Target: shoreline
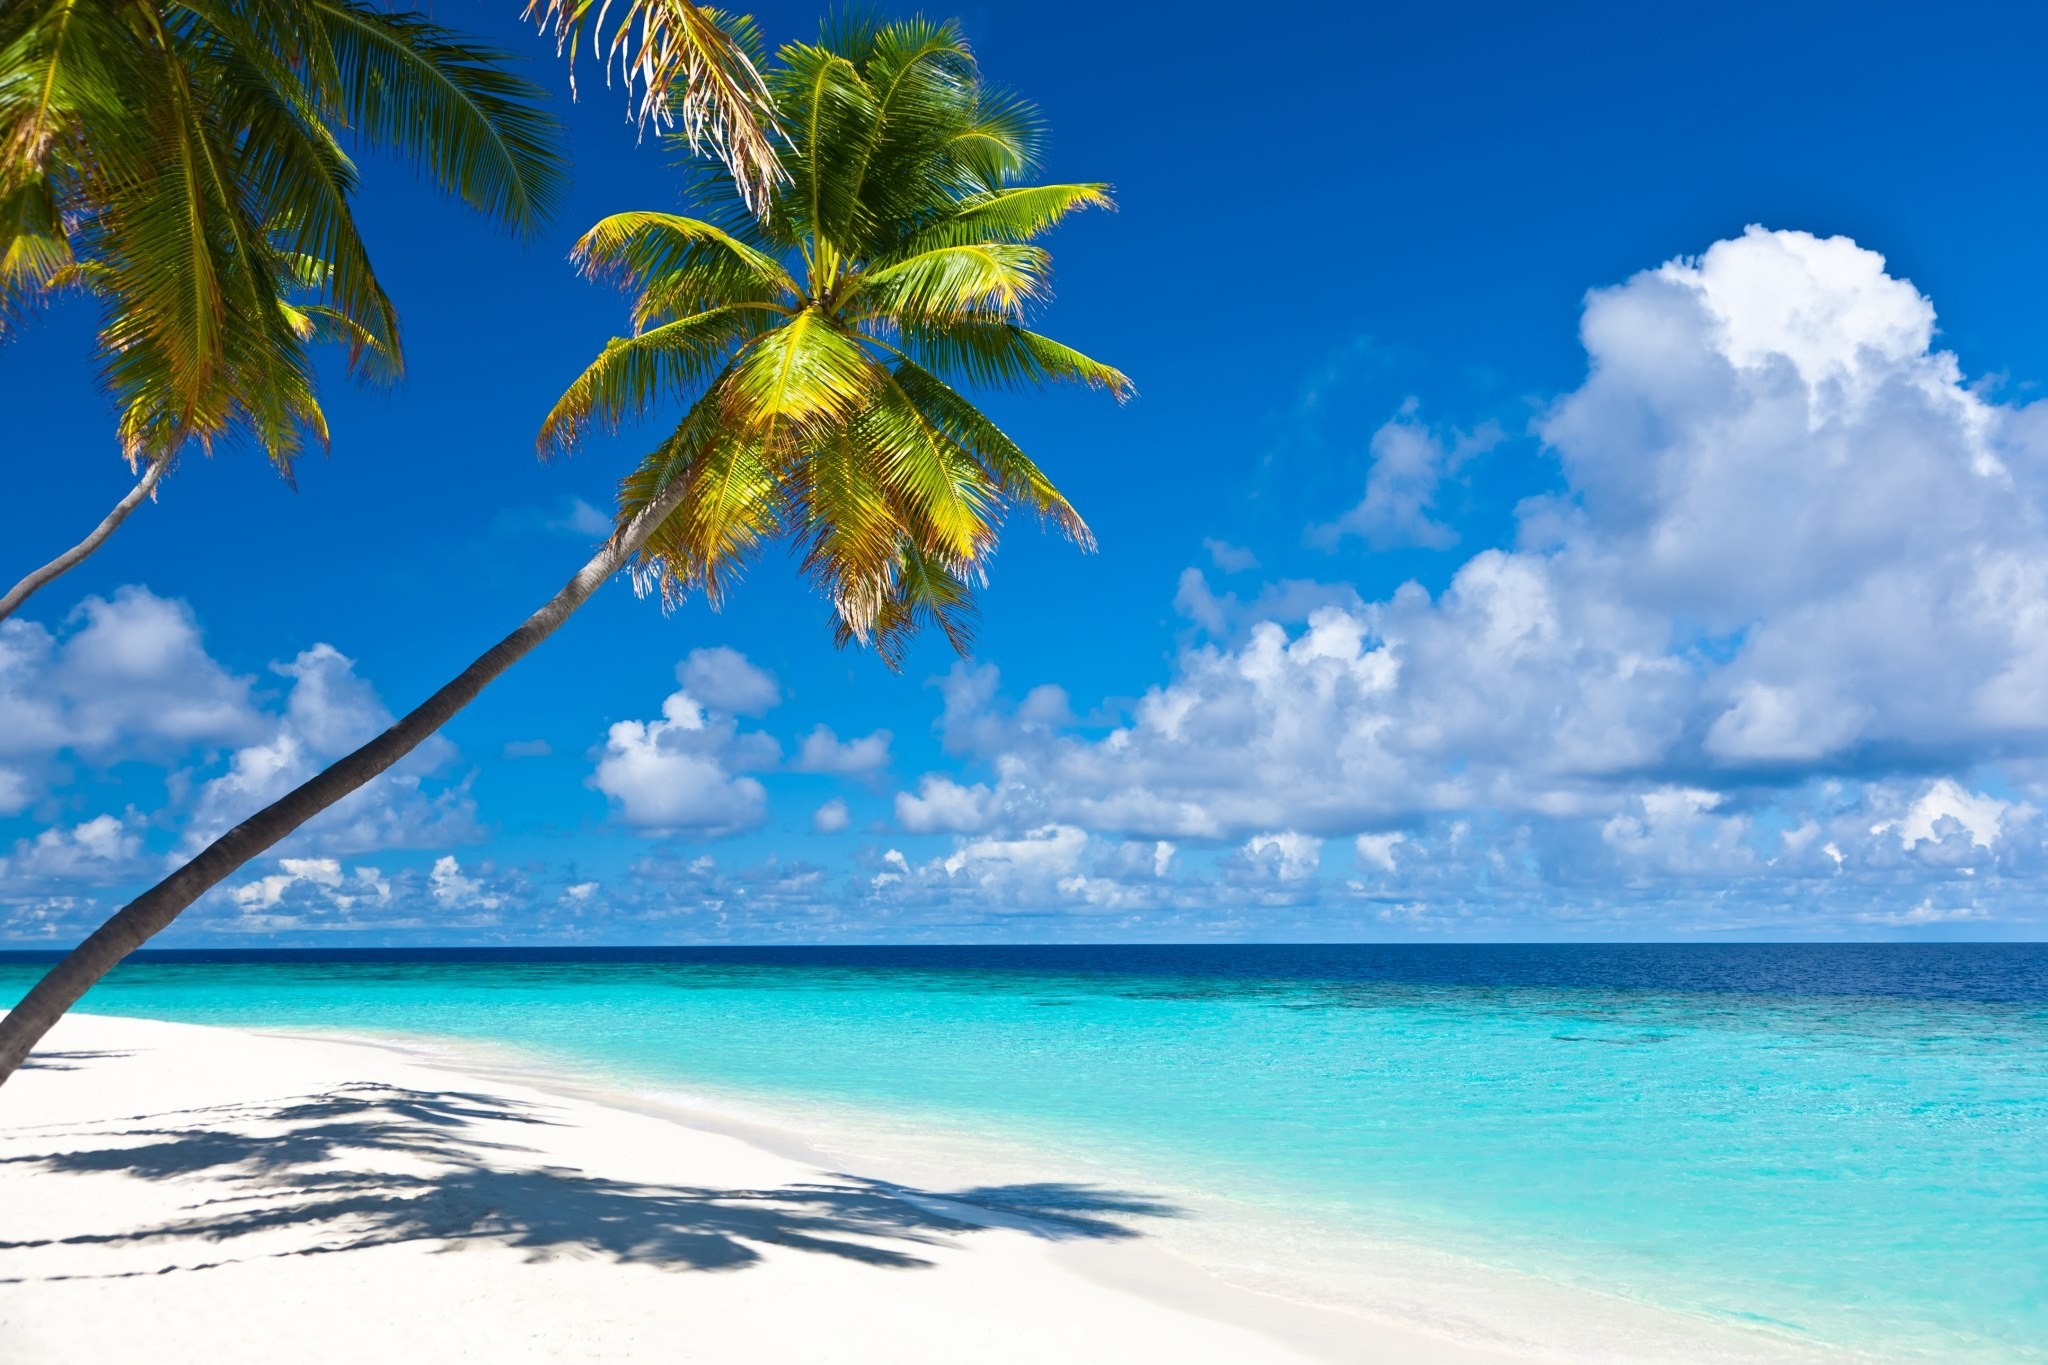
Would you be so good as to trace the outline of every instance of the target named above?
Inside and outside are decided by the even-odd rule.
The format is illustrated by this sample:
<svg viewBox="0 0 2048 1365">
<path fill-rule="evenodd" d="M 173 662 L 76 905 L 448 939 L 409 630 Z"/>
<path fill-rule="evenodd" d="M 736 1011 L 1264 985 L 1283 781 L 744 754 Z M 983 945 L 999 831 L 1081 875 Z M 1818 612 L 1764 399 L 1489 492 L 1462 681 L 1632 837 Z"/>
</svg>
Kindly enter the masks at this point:
<svg viewBox="0 0 2048 1365">
<path fill-rule="evenodd" d="M 1454 1285 L 1443 1265 L 1351 1266 L 1315 1241 L 1299 1248 L 1331 1278 L 1370 1289 L 1364 1302 L 1256 1264 L 1222 1265 L 1177 1223 L 1147 1194 L 1049 1182 L 990 1187 L 985 1154 L 950 1152 L 951 1163 L 863 1150 L 861 1136 L 772 1115 L 723 1112 L 683 1096 L 577 1075 L 524 1052 L 455 1038 L 300 1030 L 246 1030 L 82 1014 L 65 1020 L 49 1045 L 53 1068 L 25 1071 L 0 1099 L 0 1188 L 35 1228 L 0 1245 L 0 1341 L 9 1359 L 69 1361 L 58 1300 L 85 1299 L 87 1315 L 128 1315 L 143 1282 L 183 1282 L 180 1298 L 236 1275 L 286 1280 L 313 1321 L 362 1288 L 341 1282 L 395 1257 L 443 1279 L 455 1262 L 500 1262 L 482 1284 L 467 1266 L 453 1297 L 490 1302 L 515 1281 L 528 1318 L 571 1278 L 583 1286 L 546 1322 L 474 1359 L 560 1359 L 558 1334 L 606 1337 L 602 1353 L 568 1358 L 636 1359 L 635 1324 L 668 1311 L 646 1280 L 758 1281 L 760 1290 L 690 1293 L 692 1330 L 720 1318 L 739 1359 L 800 1359 L 789 1343 L 742 1329 L 763 1294 L 861 1318 L 870 1328 L 854 1355 L 835 1333 L 830 1358 L 914 1360 L 927 1337 L 949 1343 L 928 1358 L 959 1359 L 961 1341 L 1004 1326 L 974 1352 L 980 1359 L 1129 1359 L 1133 1340 L 1189 1361 L 1402 1361 L 1470 1365 L 1546 1360 L 1811 1362 L 1865 1358 L 1808 1348 L 1563 1285 L 1523 1285 L 1516 1331 L 1474 1316 L 1472 1284 Z M 614 1218 L 661 1211 L 645 1231 L 656 1245 L 639 1251 L 565 1227 L 535 1228 L 548 1217 L 496 1211 L 508 1226 L 415 1218 L 408 1201 L 450 1192 L 420 1179 L 455 1168 L 457 1195 L 512 1191 L 531 1170 L 577 1172 L 565 1189 L 573 1203 L 601 1181 Z M 482 1117 L 417 1113 L 349 1147 L 345 1131 L 317 1146 L 274 1109 L 294 1083 L 343 1106 L 370 1087 L 469 1097 Z M 675 1276 L 660 1244 L 700 1235 L 669 1216 L 680 1190 L 707 1209 L 741 1275 Z M 209 1095 L 217 1102 L 180 1141 L 223 1144 L 222 1160 L 138 1172 L 122 1154 Z M 266 1226 L 208 1224 L 205 1208 L 269 1200 Z M 391 1223 L 395 1214 L 405 1236 L 348 1241 L 349 1220 Z M 732 1219 L 734 1201 L 783 1206 L 784 1223 Z M 860 1214 L 820 1232 L 815 1202 L 860 1207 Z M 1080 1340 L 1043 1341 L 1048 1319 L 1087 1324 Z M 332 1208 L 335 1167 L 368 1183 Z M 1009 1304 L 953 1321 L 976 1292 Z M 189 1358 L 243 1359 L 213 1340 Z M 726 1270 L 679 1246 L 685 1270 Z M 211 1258 L 260 1244 L 260 1262 Z M 593 1329 L 590 1304 L 621 1300 Z M 29 1116 L 55 1113 L 68 1139 Z M 269 1208 L 296 1199 L 319 1216 Z M 791 1236 L 834 1244 L 791 1251 Z M 40 1169 L 24 1200 L 18 1176 Z M 114 1147 L 60 1149 L 111 1137 Z M 546 1204 L 546 1182 L 523 1193 Z"/>
<path fill-rule="evenodd" d="M 403 1055 L 427 1058 L 730 1137 L 824 1169 L 851 1169 L 907 1187 L 987 1184 L 990 1171 L 1015 1182 L 1070 1181 L 1139 1189 L 1177 1206 L 1181 1213 L 1143 1221 L 1143 1239 L 1100 1256 L 1095 1243 L 1063 1243 L 1057 1252 L 1099 1276 L 1132 1277 L 1141 1251 L 1156 1264 L 1129 1282 L 1139 1292 L 1210 1304 L 1220 1292 L 1232 1305 L 1223 1320 L 1259 1325 L 1331 1359 L 1360 1360 L 1356 1347 L 1339 1341 L 1332 1358 L 1330 1332 L 1347 1323 L 1416 1338 L 1433 1349 L 1476 1352 L 1474 1360 L 1779 1365 L 1871 1365 L 1892 1358 L 1635 1299 L 1596 1287 L 1508 1268 L 1418 1240 L 1367 1236 L 1299 1211 L 1284 1219 L 1267 1201 L 1230 1200 L 1070 1153 L 1056 1156 L 1029 1135 L 940 1127 L 838 1098 L 799 1116 L 800 1096 L 693 1082 L 687 1091 L 670 1082 L 578 1074 L 571 1058 L 553 1058 L 512 1045 L 447 1035 L 360 1034 L 284 1029 L 279 1036 L 343 1037 Z M 1274 1262 L 1314 1260 L 1320 1269 Z M 996 1219 L 1022 1215 L 982 1209 Z"/>
</svg>

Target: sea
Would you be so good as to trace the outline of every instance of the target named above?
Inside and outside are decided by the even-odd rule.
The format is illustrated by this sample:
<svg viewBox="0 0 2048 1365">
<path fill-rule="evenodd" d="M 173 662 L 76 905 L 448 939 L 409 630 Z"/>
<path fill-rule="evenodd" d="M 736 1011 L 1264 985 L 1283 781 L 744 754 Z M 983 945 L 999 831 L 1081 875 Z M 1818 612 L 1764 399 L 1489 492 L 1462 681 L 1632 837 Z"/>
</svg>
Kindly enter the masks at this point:
<svg viewBox="0 0 2048 1365">
<path fill-rule="evenodd" d="M 1312 1301 L 1342 1301 L 1397 1318 L 1448 1295 L 1460 1330 L 1525 1338 L 1486 1314 L 1543 1301 L 1545 1287 L 1755 1339 L 1897 1361 L 2048 1362 L 2048 945 L 1317 945 L 672 948 L 142 952 L 92 990 L 82 1010 L 265 1029 L 316 1029 L 484 1048 L 591 1082 L 792 1129 L 833 1132 L 848 1163 L 907 1152 L 930 1168 L 1013 1175 L 990 1200 L 1028 1206 L 1034 1189 L 1070 1203 L 1079 1189 L 1230 1279 Z M 0 1002 L 19 998 L 50 957 L 0 953 Z"/>
</svg>

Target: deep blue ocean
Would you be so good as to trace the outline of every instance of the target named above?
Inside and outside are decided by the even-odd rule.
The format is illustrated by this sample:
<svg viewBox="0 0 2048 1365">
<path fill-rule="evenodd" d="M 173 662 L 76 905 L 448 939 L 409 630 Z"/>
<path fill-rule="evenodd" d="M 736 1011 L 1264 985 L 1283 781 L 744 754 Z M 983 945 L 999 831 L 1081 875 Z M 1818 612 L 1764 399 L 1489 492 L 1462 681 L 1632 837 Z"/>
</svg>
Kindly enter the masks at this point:
<svg viewBox="0 0 2048 1365">
<path fill-rule="evenodd" d="M 611 1083 L 754 1100 L 778 1113 L 870 1113 L 903 1125 L 1034 1146 L 1125 1179 L 1391 1241 L 1777 1334 L 1912 1361 L 2048 1361 L 2048 945 L 1283 946 L 428 950 L 141 954 L 91 993 L 82 1009 L 198 1022 L 435 1036 L 511 1047 Z M 0 954 L 0 1000 L 15 999 L 49 958 Z"/>
</svg>

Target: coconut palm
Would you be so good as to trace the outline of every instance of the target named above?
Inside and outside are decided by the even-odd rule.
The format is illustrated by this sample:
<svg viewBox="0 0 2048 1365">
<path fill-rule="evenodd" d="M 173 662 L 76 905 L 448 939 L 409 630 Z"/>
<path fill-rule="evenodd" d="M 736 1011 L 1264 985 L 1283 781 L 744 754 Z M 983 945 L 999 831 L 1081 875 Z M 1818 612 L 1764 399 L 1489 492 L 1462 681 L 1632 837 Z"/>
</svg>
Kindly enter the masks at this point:
<svg viewBox="0 0 2048 1365">
<path fill-rule="evenodd" d="M 790 146 L 760 215 L 749 214 L 741 189 L 699 161 L 710 220 L 637 212 L 604 219 L 577 244 L 576 258 L 589 275 L 623 284 L 632 297 L 633 335 L 611 341 L 550 412 L 539 436 L 543 454 L 572 447 L 592 428 L 614 428 L 670 396 L 688 401 L 679 423 L 622 482 L 614 534 L 556 596 L 457 677 L 375 739 L 233 829 L 110 919 L 46 976 L 0 1024 L 0 1081 L 92 983 L 211 887 L 398 761 L 555 629 L 613 573 L 627 568 L 670 600 L 698 590 L 717 602 L 745 562 L 773 540 L 793 543 L 830 605 L 838 640 L 872 642 L 893 667 L 918 626 L 936 623 L 958 649 L 967 646 L 974 602 L 1005 507 L 1020 504 L 1086 547 L 1087 527 L 1047 477 L 956 385 L 1024 385 L 1067 380 L 1127 396 L 1124 375 L 1026 327 L 1027 313 L 1046 294 L 1049 255 L 1034 241 L 1074 209 L 1110 202 L 1101 184 L 1020 185 L 1033 160 L 1038 131 L 1030 108 L 984 86 L 956 28 L 919 22 L 831 27 L 818 43 L 785 47 L 768 81 Z"/>
<path fill-rule="evenodd" d="M 94 551 L 149 494 L 184 448 L 249 437 L 286 476 L 307 439 L 326 442 L 309 345 L 339 341 L 358 372 L 389 379 L 403 367 L 396 320 L 350 214 L 358 174 L 340 139 L 400 153 L 473 208 L 524 235 L 540 227 L 564 179 L 558 132 L 535 86 L 508 73 L 503 54 L 466 42 L 418 14 L 386 12 L 362 0 L 15 0 L 0 11 L 0 339 L 51 295 L 70 286 L 97 298 L 104 320 L 97 347 L 103 381 L 118 407 L 121 450 L 141 477 L 92 534 L 0 595 L 0 618 Z M 681 119 L 688 134 L 723 153 L 755 196 L 777 170 L 762 122 L 766 92 L 724 17 L 681 0 L 630 0 L 611 23 L 584 5 L 534 2 L 529 10 L 569 52 L 591 44 L 642 94 L 642 118 Z"/>
</svg>

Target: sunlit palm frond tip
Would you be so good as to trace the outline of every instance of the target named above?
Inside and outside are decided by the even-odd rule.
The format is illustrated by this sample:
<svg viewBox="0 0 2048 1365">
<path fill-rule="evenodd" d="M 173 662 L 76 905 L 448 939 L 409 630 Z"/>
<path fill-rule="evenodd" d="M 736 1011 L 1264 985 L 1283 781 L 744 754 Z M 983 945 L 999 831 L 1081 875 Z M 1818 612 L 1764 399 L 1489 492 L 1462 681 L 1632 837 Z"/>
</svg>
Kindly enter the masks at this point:
<svg viewBox="0 0 2048 1365">
<path fill-rule="evenodd" d="M 558 50 L 570 60 L 572 93 L 576 58 L 586 52 L 600 62 L 608 82 L 616 70 L 628 99 L 637 99 L 636 120 L 665 129 L 678 124 L 693 149 L 707 149 L 724 164 L 748 206 L 758 210 L 785 176 L 775 145 L 775 108 L 757 64 L 758 34 L 751 19 L 682 0 L 528 0 L 525 16 L 555 36 Z"/>
</svg>

